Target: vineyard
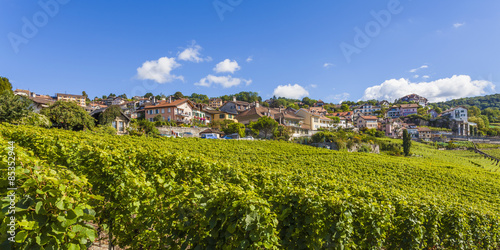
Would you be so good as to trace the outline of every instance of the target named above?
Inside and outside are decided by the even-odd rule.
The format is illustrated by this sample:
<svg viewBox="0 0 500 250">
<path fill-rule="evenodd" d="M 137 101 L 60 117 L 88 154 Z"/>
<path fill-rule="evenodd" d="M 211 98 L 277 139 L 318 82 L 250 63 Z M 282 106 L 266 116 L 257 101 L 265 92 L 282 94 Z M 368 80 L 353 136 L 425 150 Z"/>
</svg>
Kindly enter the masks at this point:
<svg viewBox="0 0 500 250">
<path fill-rule="evenodd" d="M 437 249 L 499 249 L 500 242 L 500 175 L 490 160 L 467 154 L 472 152 L 439 151 L 428 145 L 413 143 L 413 157 L 340 152 L 283 142 L 262 141 L 207 140 L 192 138 L 154 138 L 106 135 L 1 124 L 0 131 L 2 161 L 0 189 L 6 198 L 8 141 L 15 142 L 17 184 L 15 245 L 20 249 L 43 248 L 87 249 L 99 236 L 99 231 L 107 232 L 114 245 L 136 249 Z M 9 244 L 7 207 L 10 201 L 2 199 L 1 236 L 4 247 Z M 99 225 L 97 230 L 91 224 Z"/>
</svg>

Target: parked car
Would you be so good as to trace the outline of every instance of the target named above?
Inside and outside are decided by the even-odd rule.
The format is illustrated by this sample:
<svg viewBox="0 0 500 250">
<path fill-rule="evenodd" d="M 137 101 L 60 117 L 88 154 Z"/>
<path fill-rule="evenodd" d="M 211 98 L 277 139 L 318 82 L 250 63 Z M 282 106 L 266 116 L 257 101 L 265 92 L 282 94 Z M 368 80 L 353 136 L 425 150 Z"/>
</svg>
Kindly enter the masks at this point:
<svg viewBox="0 0 500 250">
<path fill-rule="evenodd" d="M 213 133 L 210 133 L 206 134 L 202 134 L 201 137 L 203 139 L 218 139 L 218 138 L 217 134 Z"/>
<path fill-rule="evenodd" d="M 238 133 L 233 133 L 235 134 L 230 134 L 223 137 L 225 139 L 240 139 L 240 137 Z"/>
<path fill-rule="evenodd" d="M 255 139 L 251 136 L 247 136 L 245 137 L 239 139 L 241 140 L 253 140 Z"/>
</svg>

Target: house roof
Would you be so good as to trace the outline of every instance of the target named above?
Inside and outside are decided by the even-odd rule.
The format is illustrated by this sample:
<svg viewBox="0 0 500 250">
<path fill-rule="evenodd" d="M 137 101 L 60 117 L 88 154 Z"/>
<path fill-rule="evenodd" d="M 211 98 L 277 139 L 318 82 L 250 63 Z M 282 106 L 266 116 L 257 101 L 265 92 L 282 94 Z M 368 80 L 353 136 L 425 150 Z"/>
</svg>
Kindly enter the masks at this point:
<svg viewBox="0 0 500 250">
<path fill-rule="evenodd" d="M 106 108 L 100 108 L 95 110 L 90 113 L 91 116 L 95 117 L 99 115 L 106 110 L 108 109 Z M 124 114 L 123 111 L 124 110 L 120 110 L 121 115 L 125 117 L 128 121 L 131 121 L 131 118 Z"/>
<path fill-rule="evenodd" d="M 462 108 L 468 110 L 466 108 L 461 106 L 456 106 L 458 107 L 454 107 L 449 109 L 445 111 L 443 111 L 443 114 L 451 112 L 459 108 Z"/>
<path fill-rule="evenodd" d="M 210 128 L 205 130 L 204 130 L 199 133 L 200 135 L 203 134 L 215 133 L 220 134 L 224 134 L 224 133 L 214 129 Z"/>
<path fill-rule="evenodd" d="M 311 107 L 306 111 L 310 111 L 309 112 L 314 114 L 315 113 L 325 113 L 328 111 L 322 107 Z"/>
<path fill-rule="evenodd" d="M 359 116 L 362 118 L 366 120 L 377 120 L 379 119 L 375 116 Z"/>
<path fill-rule="evenodd" d="M 244 111 L 235 117 L 238 119 L 238 118 L 242 118 L 246 116 L 257 115 L 260 117 L 265 116 L 267 116 L 267 113 L 269 113 L 274 116 L 275 115 L 279 113 L 279 109 L 275 108 L 270 108 L 264 107 L 258 106 L 260 107 L 254 107 Z"/>
<path fill-rule="evenodd" d="M 414 99 L 423 100 L 427 100 L 427 99 L 423 97 L 416 94 L 411 94 L 407 95 L 401 98 L 402 99 Z"/>
<path fill-rule="evenodd" d="M 400 107 L 403 108 L 418 108 L 419 105 L 417 104 L 401 104 Z"/>
<path fill-rule="evenodd" d="M 431 132 L 431 129 L 426 127 L 418 127 L 418 131 L 421 132 Z"/>
<path fill-rule="evenodd" d="M 157 105 L 154 105 L 146 106 L 145 109 L 152 109 L 168 107 L 175 107 L 180 105 L 186 102 L 191 106 L 194 107 L 194 104 L 188 99 L 181 99 L 171 102 L 165 101 L 161 102 Z"/>
<path fill-rule="evenodd" d="M 56 101 L 54 100 L 49 98 L 33 97 L 28 98 L 31 99 L 34 103 L 41 104 L 47 104 L 49 105 L 54 103 Z"/>
<path fill-rule="evenodd" d="M 85 96 L 81 95 L 67 94 L 58 93 L 56 94 L 57 98 L 59 96 L 68 96 L 81 98 L 85 98 Z"/>
<path fill-rule="evenodd" d="M 30 91 L 29 90 L 17 89 L 13 91 L 16 92 L 18 92 L 27 93 L 25 94 L 30 95 Z"/>
<path fill-rule="evenodd" d="M 352 111 L 347 111 L 349 112 L 342 112 L 332 113 L 331 116 L 335 116 L 340 117 L 350 116 L 354 114 L 353 113 Z"/>
<path fill-rule="evenodd" d="M 286 112 L 279 113 L 275 115 L 275 119 L 281 118 L 295 120 L 302 120 L 305 118 L 298 116 L 292 112 L 288 112 L 284 111 Z"/>
<path fill-rule="evenodd" d="M 249 106 L 250 104 L 250 103 L 243 101 L 230 101 L 225 104 L 230 103 L 236 103 L 234 104 Z"/>
</svg>

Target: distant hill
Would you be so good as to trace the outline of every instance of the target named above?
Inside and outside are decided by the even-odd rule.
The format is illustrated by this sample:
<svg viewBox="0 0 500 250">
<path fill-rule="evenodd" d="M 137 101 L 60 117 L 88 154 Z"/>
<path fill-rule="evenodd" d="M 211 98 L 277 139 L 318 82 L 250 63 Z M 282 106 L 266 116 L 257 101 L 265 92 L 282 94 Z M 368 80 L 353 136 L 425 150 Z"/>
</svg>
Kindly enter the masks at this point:
<svg viewBox="0 0 500 250">
<path fill-rule="evenodd" d="M 475 106 L 483 110 L 487 108 L 499 108 L 500 110 L 500 94 L 496 94 L 492 95 L 464 98 L 451 100 L 446 102 L 432 103 L 444 110 L 445 109 L 456 106 Z"/>
</svg>

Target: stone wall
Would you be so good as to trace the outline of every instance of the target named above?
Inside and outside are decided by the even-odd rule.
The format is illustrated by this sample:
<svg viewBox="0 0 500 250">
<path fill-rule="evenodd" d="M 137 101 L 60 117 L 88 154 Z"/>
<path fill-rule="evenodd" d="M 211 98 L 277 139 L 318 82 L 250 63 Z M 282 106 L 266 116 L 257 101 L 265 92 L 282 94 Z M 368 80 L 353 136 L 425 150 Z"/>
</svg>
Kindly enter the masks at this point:
<svg viewBox="0 0 500 250">
<path fill-rule="evenodd" d="M 200 127 L 196 128 L 192 127 L 168 127 L 164 126 L 162 127 L 158 127 L 158 129 L 162 135 L 171 135 L 172 133 L 172 131 L 176 133 L 188 133 L 186 132 L 192 133 L 192 137 L 200 137 L 199 133 L 209 128 L 204 127 L 202 128 Z M 185 136 L 188 137 L 190 136 Z"/>
</svg>

